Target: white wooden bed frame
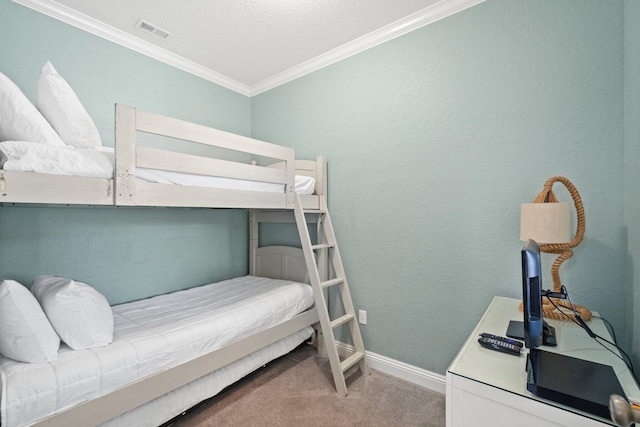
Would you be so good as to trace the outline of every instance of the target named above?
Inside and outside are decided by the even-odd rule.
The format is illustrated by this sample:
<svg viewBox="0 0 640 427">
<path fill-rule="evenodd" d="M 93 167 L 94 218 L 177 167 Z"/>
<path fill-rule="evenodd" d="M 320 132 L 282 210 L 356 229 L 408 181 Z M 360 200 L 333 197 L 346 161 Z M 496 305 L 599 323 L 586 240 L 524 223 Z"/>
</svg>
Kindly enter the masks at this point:
<svg viewBox="0 0 640 427">
<path fill-rule="evenodd" d="M 258 247 L 255 209 L 268 210 L 292 210 L 294 206 L 294 174 L 313 176 L 316 180 L 315 194 L 301 197 L 302 204 L 308 209 L 320 209 L 320 196 L 326 192 L 326 164 L 321 156 L 312 161 L 295 161 L 293 149 L 276 145 L 116 104 L 116 135 L 115 152 L 116 168 L 113 179 L 66 176 L 26 172 L 0 171 L 0 203 L 16 203 L 69 205 L 193 207 L 218 208 L 251 208 L 252 228 L 250 247 L 250 274 L 308 282 L 309 276 L 302 250 L 284 247 Z M 80 404 L 37 422 L 35 426 L 84 426 L 102 423 L 180 387 L 304 328 L 318 323 L 318 310 L 314 307 L 287 321 L 188 362 L 135 382 L 95 399 Z M 284 184 L 286 190 L 282 194 L 149 183 L 135 179 L 136 167 L 140 167 L 208 175 L 214 170 L 216 176 Z M 261 158 L 265 157 L 275 159 L 276 163 L 269 166 L 262 166 L 199 156 L 140 146 L 135 143 L 139 131 L 237 151 Z"/>
<path fill-rule="evenodd" d="M 116 109 L 115 157 L 116 165 L 113 179 L 71 176 L 0 170 L 0 202 L 17 203 L 131 206 L 194 207 L 227 208 L 294 209 L 294 180 L 296 174 L 312 176 L 316 179 L 315 195 L 302 195 L 301 200 L 305 208 L 319 208 L 319 195 L 324 194 L 326 187 L 326 166 L 321 156 L 314 161 L 295 161 L 293 149 L 238 135 L 117 104 Z M 152 183 L 136 180 L 136 167 L 282 184 L 286 187 L 284 193 L 223 189 Z M 136 137 L 140 132 L 184 140 L 209 146 L 274 159 L 275 164 L 264 166 L 200 156 L 138 145 Z"/>
<path fill-rule="evenodd" d="M 180 365 L 131 383 L 121 388 L 97 398 L 77 405 L 67 410 L 43 419 L 33 424 L 33 426 L 85 427 L 100 424 L 206 375 L 300 330 L 318 322 L 318 313 L 315 306 L 291 319 Z M 308 274 L 301 249 L 278 246 L 266 246 L 257 250 L 257 265 L 262 265 L 271 273 L 268 277 L 274 278 L 287 277 L 291 280 L 303 281 Z M 284 269 L 275 271 L 268 265 L 272 263 L 274 257 L 281 259 Z"/>
</svg>

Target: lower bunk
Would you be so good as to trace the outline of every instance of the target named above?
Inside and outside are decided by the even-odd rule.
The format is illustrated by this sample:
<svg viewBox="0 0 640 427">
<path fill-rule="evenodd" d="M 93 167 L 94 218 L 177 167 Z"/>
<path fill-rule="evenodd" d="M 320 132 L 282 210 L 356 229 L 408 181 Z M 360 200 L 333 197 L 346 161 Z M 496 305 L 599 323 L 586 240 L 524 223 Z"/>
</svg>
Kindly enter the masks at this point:
<svg viewBox="0 0 640 427">
<path fill-rule="evenodd" d="M 114 341 L 107 346 L 75 351 L 63 345 L 55 361 L 47 363 L 24 363 L 0 357 L 0 372 L 2 380 L 1 423 L 3 427 L 34 425 L 82 426 L 93 425 L 124 426 L 157 426 L 173 418 L 201 401 L 213 396 L 229 385 L 270 361 L 287 353 L 309 338 L 313 332 L 311 325 L 318 321 L 311 287 L 305 283 L 252 276 L 246 276 L 112 307 L 114 318 Z"/>
</svg>

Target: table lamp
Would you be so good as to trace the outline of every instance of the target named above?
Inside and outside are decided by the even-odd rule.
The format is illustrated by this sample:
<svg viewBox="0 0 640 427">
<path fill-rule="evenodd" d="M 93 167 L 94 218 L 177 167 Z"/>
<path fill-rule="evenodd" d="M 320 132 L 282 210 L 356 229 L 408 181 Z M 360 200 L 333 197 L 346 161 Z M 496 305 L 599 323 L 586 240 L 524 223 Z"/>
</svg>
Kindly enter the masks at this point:
<svg viewBox="0 0 640 427">
<path fill-rule="evenodd" d="M 538 243 L 541 252 L 559 255 L 552 265 L 551 270 L 551 275 L 553 282 L 553 291 L 561 294 L 562 286 L 559 271 L 561 264 L 574 255 L 572 249 L 580 244 L 584 236 L 585 228 L 585 218 L 583 205 L 579 194 L 576 188 L 567 178 L 559 176 L 550 177 L 545 183 L 543 190 L 538 194 L 533 203 L 522 203 L 521 208 L 521 232 L 520 239 L 524 241 L 531 239 Z M 543 313 L 545 317 L 563 320 L 569 320 L 574 317 L 573 310 L 577 312 L 583 320 L 589 320 L 592 316 L 591 312 L 584 307 L 553 297 L 553 304 L 547 300 L 544 300 Z M 571 203 L 559 203 L 551 188 L 555 182 L 560 182 L 567 188 L 572 196 L 577 215 L 577 227 L 575 236 L 571 239 Z M 558 311 L 555 306 L 564 307 L 571 309 L 571 313 L 565 310 L 566 315 Z"/>
</svg>

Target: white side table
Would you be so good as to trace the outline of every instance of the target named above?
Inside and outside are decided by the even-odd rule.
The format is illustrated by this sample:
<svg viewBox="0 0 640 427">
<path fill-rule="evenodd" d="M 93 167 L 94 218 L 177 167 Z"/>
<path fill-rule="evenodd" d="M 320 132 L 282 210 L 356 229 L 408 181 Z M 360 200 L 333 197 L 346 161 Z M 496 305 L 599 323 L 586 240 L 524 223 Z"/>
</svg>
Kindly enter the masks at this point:
<svg viewBox="0 0 640 427">
<path fill-rule="evenodd" d="M 520 357 L 484 348 L 477 342 L 480 333 L 484 332 L 505 337 L 509 320 L 523 320 L 523 315 L 518 308 L 520 300 L 496 296 L 447 371 L 446 376 L 446 427 L 492 426 L 529 426 L 534 427 L 559 426 L 584 427 L 614 425 L 611 421 L 594 415 L 535 396 L 526 389 L 526 355 L 528 350 L 524 348 Z M 572 322 L 546 319 L 549 324 L 556 328 L 558 347 L 542 347 L 547 351 L 555 352 L 612 366 L 627 396 L 640 398 L 640 391 L 624 362 L 602 347 L 583 330 Z M 595 333 L 611 341 L 611 337 L 602 320 L 594 318 L 587 323 Z"/>
</svg>

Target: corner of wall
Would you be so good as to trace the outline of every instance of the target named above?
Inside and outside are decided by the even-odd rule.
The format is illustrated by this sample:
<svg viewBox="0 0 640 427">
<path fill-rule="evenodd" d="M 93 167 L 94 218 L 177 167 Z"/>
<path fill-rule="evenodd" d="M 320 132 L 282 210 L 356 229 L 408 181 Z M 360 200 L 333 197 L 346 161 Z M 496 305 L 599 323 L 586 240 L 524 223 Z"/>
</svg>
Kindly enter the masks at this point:
<svg viewBox="0 0 640 427">
<path fill-rule="evenodd" d="M 624 5 L 624 140 L 625 151 L 624 156 L 625 180 L 625 220 L 627 228 L 628 250 L 629 255 L 627 281 L 627 296 L 632 306 L 627 312 L 631 314 L 626 319 L 627 335 L 632 347 L 633 361 L 636 366 L 640 365 L 640 330 L 638 330 L 638 313 L 640 313 L 640 196 L 637 192 L 637 184 L 640 180 L 640 28 L 636 25 L 640 18 L 640 3 L 635 0 L 625 0 Z"/>
</svg>

